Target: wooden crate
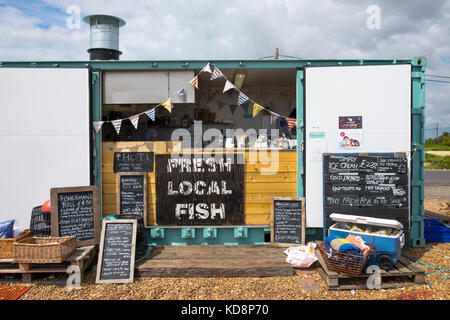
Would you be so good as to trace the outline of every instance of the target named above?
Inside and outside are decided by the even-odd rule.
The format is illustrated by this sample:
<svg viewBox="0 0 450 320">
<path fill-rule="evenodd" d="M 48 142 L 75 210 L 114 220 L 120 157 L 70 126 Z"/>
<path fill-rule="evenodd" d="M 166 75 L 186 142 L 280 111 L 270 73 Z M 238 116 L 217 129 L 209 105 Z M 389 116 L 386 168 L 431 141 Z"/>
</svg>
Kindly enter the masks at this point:
<svg viewBox="0 0 450 320">
<path fill-rule="evenodd" d="M 0 259 L 12 259 L 14 256 L 14 243 L 15 243 L 24 239 L 31 237 L 32 233 L 31 230 L 25 230 L 23 234 L 16 238 L 12 238 L 2 239 L 0 241 Z"/>
<path fill-rule="evenodd" d="M 402 257 L 400 257 L 394 267 L 394 268 L 388 271 L 380 270 L 381 276 L 381 284 L 380 289 L 398 288 L 416 285 L 422 285 L 426 283 L 425 280 L 424 271 L 412 264 L 412 262 Z M 318 269 L 319 273 L 326 283 L 329 290 L 341 290 L 364 289 L 369 289 L 367 286 L 367 279 L 373 274 L 367 274 L 363 273 L 359 276 L 355 276 L 339 273 L 328 269 L 324 260 L 319 250 L 317 248 L 315 252 L 319 262 Z"/>
</svg>

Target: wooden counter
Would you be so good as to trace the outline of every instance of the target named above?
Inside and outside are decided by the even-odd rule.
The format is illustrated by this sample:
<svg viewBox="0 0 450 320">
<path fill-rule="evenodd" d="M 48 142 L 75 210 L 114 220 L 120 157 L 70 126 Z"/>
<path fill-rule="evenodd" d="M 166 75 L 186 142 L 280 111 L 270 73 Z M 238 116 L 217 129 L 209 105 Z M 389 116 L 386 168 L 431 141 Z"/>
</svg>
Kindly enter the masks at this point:
<svg viewBox="0 0 450 320">
<path fill-rule="evenodd" d="M 250 163 L 251 159 L 256 159 L 252 148 L 245 149 L 225 149 L 225 152 L 241 153 L 245 154 L 244 178 L 245 190 L 245 225 L 270 225 L 271 197 L 296 197 L 296 150 L 285 150 L 278 152 L 278 161 L 273 167 L 278 167 L 277 171 L 271 169 L 269 164 L 259 161 L 265 152 L 272 152 L 266 148 L 261 154 L 257 153 L 258 158 L 256 163 Z M 153 152 L 157 154 L 165 154 L 181 150 L 179 142 L 166 142 L 162 141 L 152 142 L 138 141 L 136 142 L 103 142 L 102 147 L 102 194 L 103 216 L 110 214 L 117 214 L 117 188 L 116 184 L 117 175 L 113 170 L 113 160 L 114 152 Z M 155 205 L 156 201 L 155 182 L 155 172 L 150 172 L 148 176 L 147 215 L 147 225 L 156 225 L 156 218 Z M 192 149 L 191 152 L 203 152 L 198 149 Z"/>
</svg>

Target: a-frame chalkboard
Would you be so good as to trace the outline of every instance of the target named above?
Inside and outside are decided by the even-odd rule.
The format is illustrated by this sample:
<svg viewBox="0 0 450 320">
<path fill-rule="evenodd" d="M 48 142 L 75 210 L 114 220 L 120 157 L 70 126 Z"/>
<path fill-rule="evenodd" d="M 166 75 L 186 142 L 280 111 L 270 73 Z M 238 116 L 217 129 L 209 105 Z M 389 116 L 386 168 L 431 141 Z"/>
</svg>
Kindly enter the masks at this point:
<svg viewBox="0 0 450 320">
<path fill-rule="evenodd" d="M 143 219 L 145 225 L 147 225 L 147 172 L 131 172 L 127 173 L 117 173 L 117 208 L 118 214 L 135 215 L 138 217 Z"/>
<path fill-rule="evenodd" d="M 271 246 L 293 246 L 303 244 L 305 244 L 305 231 L 306 227 L 305 210 L 305 199 L 298 197 L 273 197 L 271 205 Z"/>
<path fill-rule="evenodd" d="M 99 192 L 97 186 L 81 186 L 77 187 L 53 188 L 50 190 L 51 204 L 51 235 L 54 237 L 59 237 L 76 236 L 77 243 L 77 247 L 98 244 L 100 239 L 100 221 Z"/>
</svg>

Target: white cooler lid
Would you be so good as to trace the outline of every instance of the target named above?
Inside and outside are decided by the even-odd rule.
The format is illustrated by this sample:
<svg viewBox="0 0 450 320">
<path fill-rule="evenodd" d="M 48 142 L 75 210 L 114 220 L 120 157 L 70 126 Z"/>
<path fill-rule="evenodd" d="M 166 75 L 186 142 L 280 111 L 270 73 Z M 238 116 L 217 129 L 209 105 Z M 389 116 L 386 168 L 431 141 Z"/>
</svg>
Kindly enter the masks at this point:
<svg viewBox="0 0 450 320">
<path fill-rule="evenodd" d="M 395 220 L 389 219 L 374 218 L 370 217 L 351 215 L 332 213 L 330 216 L 331 219 L 338 222 L 343 222 L 361 224 L 371 225 L 375 226 L 395 228 L 395 229 L 402 230 L 404 226 L 399 222 Z"/>
</svg>

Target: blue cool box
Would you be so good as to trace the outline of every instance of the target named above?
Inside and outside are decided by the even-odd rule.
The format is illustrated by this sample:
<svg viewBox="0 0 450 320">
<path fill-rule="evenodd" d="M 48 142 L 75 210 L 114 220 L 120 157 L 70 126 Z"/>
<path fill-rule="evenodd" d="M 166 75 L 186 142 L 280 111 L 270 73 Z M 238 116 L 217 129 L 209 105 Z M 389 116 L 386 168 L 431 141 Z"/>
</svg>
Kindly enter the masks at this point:
<svg viewBox="0 0 450 320">
<path fill-rule="evenodd" d="M 370 258 L 367 263 L 367 265 L 372 265 L 376 264 L 386 270 L 391 268 L 397 261 L 401 254 L 402 247 L 404 246 L 404 240 L 403 225 L 399 222 L 395 220 L 374 218 L 361 216 L 347 215 L 334 213 L 330 215 L 331 220 L 338 221 L 329 228 L 329 235 L 344 239 L 348 234 L 359 236 L 368 244 L 373 244 L 375 253 Z M 392 236 L 384 235 L 370 234 L 362 232 L 345 230 L 341 228 L 344 224 L 350 224 L 363 225 L 377 229 L 381 229 L 392 228 L 398 230 L 397 234 Z"/>
<path fill-rule="evenodd" d="M 424 236 L 426 241 L 429 242 L 438 242 L 449 243 L 450 241 L 450 228 L 447 227 L 443 224 L 436 220 L 432 219 L 424 219 Z"/>
</svg>

